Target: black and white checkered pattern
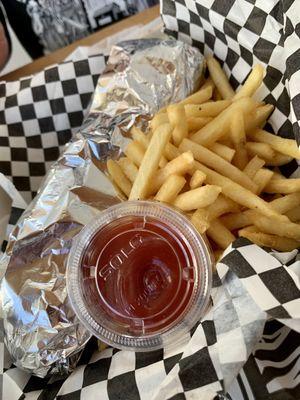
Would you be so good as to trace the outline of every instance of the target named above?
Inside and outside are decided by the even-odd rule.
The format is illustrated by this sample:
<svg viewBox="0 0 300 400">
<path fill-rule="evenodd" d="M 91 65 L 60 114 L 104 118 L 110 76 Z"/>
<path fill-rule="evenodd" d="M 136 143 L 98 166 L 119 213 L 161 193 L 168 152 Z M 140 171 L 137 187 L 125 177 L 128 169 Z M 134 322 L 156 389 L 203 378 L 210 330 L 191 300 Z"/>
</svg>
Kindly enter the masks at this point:
<svg viewBox="0 0 300 400">
<path fill-rule="evenodd" d="M 161 7 L 162 16 L 165 26 L 165 31 L 179 39 L 198 47 L 205 55 L 212 54 L 220 60 L 227 75 L 234 89 L 238 88 L 244 81 L 255 63 L 262 63 L 266 68 L 266 75 L 262 85 L 257 94 L 258 98 L 272 104 L 276 107 L 270 119 L 273 130 L 281 136 L 295 138 L 300 141 L 300 83 L 300 53 L 299 20 L 298 1 L 264 0 L 253 1 L 249 0 L 205 0 L 162 0 Z"/>
<path fill-rule="evenodd" d="M 38 189 L 42 179 L 52 163 L 56 161 L 64 146 L 71 138 L 73 134 L 81 125 L 100 73 L 102 72 L 105 66 L 105 56 L 101 54 L 89 58 L 75 61 L 69 61 L 50 67 L 35 75 L 15 82 L 0 82 L 0 172 L 9 177 L 27 202 L 31 201 Z"/>
</svg>

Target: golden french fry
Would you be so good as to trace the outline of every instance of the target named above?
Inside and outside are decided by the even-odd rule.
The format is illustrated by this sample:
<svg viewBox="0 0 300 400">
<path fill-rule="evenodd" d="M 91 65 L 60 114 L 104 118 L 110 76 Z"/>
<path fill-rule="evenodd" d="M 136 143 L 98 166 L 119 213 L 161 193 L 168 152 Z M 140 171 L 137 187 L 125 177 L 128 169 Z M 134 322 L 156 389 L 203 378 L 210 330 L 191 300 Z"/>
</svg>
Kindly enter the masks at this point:
<svg viewBox="0 0 300 400">
<path fill-rule="evenodd" d="M 234 145 L 246 142 L 246 138 L 244 124 L 244 118 L 243 113 L 239 112 L 235 113 L 237 114 L 232 115 L 232 118 L 230 126 L 230 133 L 231 139 Z"/>
<path fill-rule="evenodd" d="M 191 152 L 188 151 L 179 155 L 179 156 L 172 160 L 163 168 L 158 171 L 154 176 L 151 182 L 150 194 L 156 192 L 170 175 L 183 175 L 193 168 L 194 162 L 194 158 Z"/>
<path fill-rule="evenodd" d="M 272 248 L 278 251 L 287 252 L 291 251 L 299 247 L 300 243 L 296 240 L 278 236 L 264 233 L 260 232 L 252 232 L 248 229 L 243 229 L 239 231 L 239 235 L 246 238 L 259 246 L 263 246 Z"/>
<path fill-rule="evenodd" d="M 207 60 L 207 65 L 209 72 L 210 75 L 214 83 L 221 95 L 224 99 L 230 99 L 234 97 L 235 93 L 230 84 L 225 74 L 217 60 L 212 57 L 208 57 Z"/>
<path fill-rule="evenodd" d="M 129 200 L 133 200 L 144 199 L 147 195 L 149 190 L 149 186 L 152 179 L 157 169 L 164 150 L 171 137 L 171 133 L 172 129 L 170 124 L 163 124 L 158 127 L 154 132 L 151 138 L 150 142 L 146 151 L 144 157 L 140 166 L 138 174 L 133 184 L 132 189 L 130 193 Z"/>
<path fill-rule="evenodd" d="M 287 213 L 286 211 L 286 216 L 293 222 L 297 221 L 299 224 L 300 218 L 300 206 L 298 205 L 297 207 L 290 209 Z"/>
<path fill-rule="evenodd" d="M 279 179 L 271 180 L 266 186 L 264 190 L 267 193 L 278 193 L 287 194 L 300 191 L 300 178 L 296 179 Z"/>
<path fill-rule="evenodd" d="M 253 157 L 254 156 L 256 155 L 263 159 L 268 160 L 272 160 L 275 154 L 275 152 L 272 148 L 271 146 L 266 143 L 256 142 L 247 142 L 245 146 L 247 150 L 249 155 Z"/>
<path fill-rule="evenodd" d="M 202 234 L 207 230 L 210 225 L 210 221 L 214 220 L 222 215 L 222 214 L 235 211 L 239 211 L 239 206 L 234 202 L 228 198 L 221 194 L 220 194 L 214 203 L 213 203 L 208 207 L 204 209 L 200 209 L 196 210 L 191 219 L 197 228 L 200 233 Z"/>
<path fill-rule="evenodd" d="M 250 191 L 246 189 L 240 185 L 234 182 L 230 179 L 218 173 L 198 162 L 194 161 L 195 168 L 200 170 L 205 173 L 207 177 L 206 182 L 210 184 L 220 186 L 223 194 L 232 200 L 241 205 L 251 209 L 256 209 L 266 216 L 272 217 L 277 220 L 285 220 L 282 215 L 274 210 L 269 204 L 259 197 Z"/>
<path fill-rule="evenodd" d="M 150 122 L 150 126 L 152 131 L 154 131 L 161 125 L 169 122 L 168 116 L 165 109 L 165 112 L 162 112 L 155 115 Z"/>
<path fill-rule="evenodd" d="M 185 105 L 188 104 L 200 104 L 205 102 L 209 100 L 212 96 L 213 90 L 211 86 L 206 86 L 205 88 L 201 87 L 200 90 L 189 96 L 180 102 L 179 104 Z"/>
<path fill-rule="evenodd" d="M 123 172 L 121 168 L 115 160 L 109 159 L 107 162 L 107 168 L 108 172 L 112 179 L 121 191 L 128 197 L 130 193 L 132 187 L 130 182 L 127 178 Z"/>
<path fill-rule="evenodd" d="M 194 225 L 200 234 L 204 234 L 209 227 L 210 226 L 210 222 L 208 213 L 207 209 L 203 208 L 198 208 L 193 214 L 191 218 L 191 221 Z"/>
<path fill-rule="evenodd" d="M 191 151 L 195 159 L 201 162 L 217 171 L 223 175 L 229 177 L 236 182 L 250 190 L 254 192 L 257 190 L 257 186 L 255 185 L 247 175 L 221 157 L 214 153 L 208 149 L 188 139 L 184 139 L 179 146 L 179 150 L 183 152 L 186 151 Z"/>
<path fill-rule="evenodd" d="M 168 160 L 163 156 L 162 156 L 159 163 L 159 167 L 161 168 L 165 167 L 168 162 Z"/>
<path fill-rule="evenodd" d="M 174 201 L 176 197 L 180 192 L 184 186 L 186 182 L 185 178 L 181 176 L 177 175 L 170 175 L 162 185 L 154 198 L 156 200 L 162 202 L 170 203 Z"/>
<path fill-rule="evenodd" d="M 150 136 L 149 135 L 145 135 L 140 129 L 134 126 L 133 126 L 130 131 L 130 133 L 134 141 L 139 142 L 144 149 L 145 151 L 148 146 L 150 140 Z"/>
<path fill-rule="evenodd" d="M 222 100 L 222 96 L 216 87 L 213 92 L 213 100 L 217 101 Z"/>
<path fill-rule="evenodd" d="M 187 137 L 188 133 L 188 129 L 186 121 L 183 120 L 182 123 L 179 124 L 175 126 L 172 132 L 172 136 L 174 144 L 178 146 L 185 137 Z"/>
<path fill-rule="evenodd" d="M 281 174 L 280 170 L 276 167 L 273 170 L 273 175 L 272 180 L 277 179 L 286 179 L 286 177 L 285 176 Z"/>
<path fill-rule="evenodd" d="M 169 106 L 168 105 L 167 111 L 169 120 L 172 127 L 173 127 L 172 136 L 174 144 L 178 146 L 183 139 L 188 135 L 188 127 L 186 119 L 185 107 L 181 104 L 174 104 Z"/>
<path fill-rule="evenodd" d="M 225 249 L 235 240 L 235 236 L 217 219 L 214 219 L 214 220 L 210 222 L 210 225 L 206 232 L 207 232 L 208 237 L 209 237 L 217 244 L 223 249 Z"/>
<path fill-rule="evenodd" d="M 125 154 L 135 165 L 140 166 L 142 162 L 145 152 L 144 148 L 143 147 L 139 142 L 133 141 L 130 143 L 129 143 L 124 152 Z"/>
<path fill-rule="evenodd" d="M 220 194 L 216 200 L 212 205 L 208 207 L 207 212 L 208 210 L 208 220 L 212 220 L 219 217 L 223 214 L 230 212 L 238 212 L 240 209 L 238 205 L 233 201 L 227 197 L 226 197 L 222 194 Z"/>
<path fill-rule="evenodd" d="M 265 187 L 270 181 L 273 175 L 273 171 L 269 170 L 270 169 L 260 168 L 256 173 L 253 178 L 253 182 L 257 185 L 258 189 L 257 190 L 257 194 L 259 194 L 263 191 Z"/>
<path fill-rule="evenodd" d="M 216 142 L 211 146 L 210 145 L 210 150 L 212 151 L 230 163 L 232 160 L 234 156 L 236 151 L 233 149 L 220 143 Z"/>
<path fill-rule="evenodd" d="M 138 173 L 138 169 L 134 163 L 129 159 L 125 157 L 118 159 L 118 164 L 119 164 L 123 172 L 128 179 L 132 182 L 135 180 Z"/>
<path fill-rule="evenodd" d="M 187 120 L 188 128 L 189 132 L 192 131 L 198 130 L 204 126 L 213 119 L 210 117 L 189 117 Z"/>
<path fill-rule="evenodd" d="M 204 173 L 198 170 L 195 170 L 191 178 L 189 183 L 192 190 L 193 189 L 194 189 L 201 186 L 204 183 L 206 176 Z"/>
<path fill-rule="evenodd" d="M 220 218 L 220 220 L 230 231 L 242 228 L 251 224 L 249 217 L 242 212 L 237 212 L 239 213 L 234 213 L 225 215 Z"/>
<path fill-rule="evenodd" d="M 254 129 L 260 127 L 260 128 L 264 126 L 266 122 L 267 119 L 273 110 L 275 106 L 268 104 L 257 108 L 256 109 L 253 115 L 250 113 L 245 115 L 245 130 L 247 134 L 253 130 Z"/>
<path fill-rule="evenodd" d="M 213 185 L 207 185 L 179 194 L 173 203 L 175 207 L 179 208 L 183 211 L 189 211 L 197 209 L 206 207 L 214 202 L 218 196 L 221 191 L 220 187 Z"/>
<path fill-rule="evenodd" d="M 269 166 L 281 166 L 286 164 L 292 161 L 293 158 L 284 154 L 282 154 L 278 152 L 276 153 L 275 151 L 275 154 L 272 160 L 266 160 L 266 165 Z"/>
<path fill-rule="evenodd" d="M 185 108 L 185 106 L 181 104 L 172 104 L 167 107 L 167 113 L 170 124 L 172 127 L 172 128 L 179 124 L 181 124 L 180 123 L 182 119 L 186 119 Z"/>
<path fill-rule="evenodd" d="M 204 88 L 211 87 L 212 89 L 212 91 L 215 87 L 215 85 L 211 78 L 212 77 L 208 77 L 204 82 L 202 86 L 201 85 L 201 89 L 206 89 Z"/>
<path fill-rule="evenodd" d="M 259 64 L 256 64 L 253 68 L 242 87 L 240 88 L 233 98 L 235 100 L 241 99 L 243 97 L 249 97 L 253 96 L 253 95 L 260 86 L 263 80 L 264 70 L 263 66 Z"/>
<path fill-rule="evenodd" d="M 209 102 L 199 105 L 193 104 L 189 104 L 185 105 L 185 109 L 186 115 L 187 118 L 198 117 L 214 117 L 218 115 L 231 104 L 231 100 L 219 100 L 221 101 Z"/>
<path fill-rule="evenodd" d="M 294 239 L 300 241 L 300 225 L 290 221 L 289 220 L 285 221 L 280 220 L 276 220 L 276 222 L 271 218 L 269 218 L 253 210 L 251 210 L 250 218 L 252 223 L 261 231 L 265 233 L 268 233 L 289 238 Z"/>
<path fill-rule="evenodd" d="M 244 169 L 243 171 L 249 178 L 253 179 L 258 170 L 260 169 L 264 166 L 265 162 L 265 161 L 261 159 L 257 156 L 254 156 L 248 163 Z"/>
<path fill-rule="evenodd" d="M 191 139 L 200 144 L 204 146 L 211 146 L 215 142 L 227 135 L 230 125 L 232 117 L 236 112 L 248 113 L 252 111 L 255 107 L 254 101 L 250 98 L 245 97 L 238 102 L 234 102 L 210 122 L 202 128 L 199 131 L 192 135 Z"/>
<path fill-rule="evenodd" d="M 244 117 L 242 113 L 236 112 L 238 113 L 233 114 L 230 126 L 230 134 L 235 150 L 235 155 L 233 159 L 233 164 L 238 168 L 242 170 L 244 169 L 248 162 L 248 156 L 247 152 L 245 148 L 246 138 L 245 132 Z"/>
<path fill-rule="evenodd" d="M 167 160 L 171 161 L 172 160 L 180 155 L 180 152 L 177 147 L 170 143 L 168 143 L 164 151 L 164 156 L 165 156 Z"/>
<path fill-rule="evenodd" d="M 133 126 L 130 131 L 133 140 L 137 142 L 143 147 L 144 151 L 146 150 L 149 144 L 151 138 L 151 134 L 146 135 L 138 128 L 135 126 Z M 159 162 L 159 167 L 162 168 L 166 165 L 168 161 L 167 160 L 164 156 L 162 156 Z M 140 165 L 142 161 L 141 152 L 140 152 L 138 161 L 140 163 L 136 165 Z M 166 147 L 167 148 L 168 144 Z"/>
<path fill-rule="evenodd" d="M 282 197 L 273 200 L 269 203 L 272 207 L 274 209 L 278 212 L 284 214 L 288 216 L 287 212 L 293 209 L 298 206 L 299 206 L 300 202 L 300 192 L 296 192 L 294 193 L 288 194 Z"/>
<path fill-rule="evenodd" d="M 140 143 L 144 150 L 146 150 L 149 144 L 151 137 L 151 135 L 149 134 L 147 135 L 143 133 L 140 129 L 134 126 L 133 126 L 130 131 L 133 140 Z M 160 159 L 159 166 L 160 168 L 164 167 L 167 163 L 166 157 L 162 156 L 161 161 Z"/>
<path fill-rule="evenodd" d="M 134 126 L 133 126 L 130 131 L 132 138 L 137 142 L 143 147 L 144 151 L 146 150 L 149 144 L 151 137 L 151 135 L 149 134 L 147 135 L 143 133 L 140 129 Z M 163 155 L 159 163 L 159 167 L 162 168 L 167 164 L 167 161 L 165 157 Z"/>
<path fill-rule="evenodd" d="M 287 139 L 270 133 L 266 131 L 261 129 L 256 129 L 258 130 L 253 131 L 248 134 L 251 139 L 258 142 L 262 142 L 268 144 L 275 150 L 278 152 L 286 155 L 296 159 L 300 159 L 300 151 L 295 140 L 291 139 Z"/>
</svg>

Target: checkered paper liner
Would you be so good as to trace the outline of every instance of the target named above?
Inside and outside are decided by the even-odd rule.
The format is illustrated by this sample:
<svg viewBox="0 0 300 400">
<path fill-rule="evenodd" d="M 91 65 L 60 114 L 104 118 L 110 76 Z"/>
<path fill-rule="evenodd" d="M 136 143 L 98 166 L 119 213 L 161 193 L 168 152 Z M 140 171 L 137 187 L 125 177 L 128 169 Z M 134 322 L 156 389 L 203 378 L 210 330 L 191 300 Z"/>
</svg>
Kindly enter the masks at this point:
<svg viewBox="0 0 300 400">
<path fill-rule="evenodd" d="M 109 399 L 211 399 L 219 394 L 219 398 L 246 399 L 268 399 L 299 398 L 299 304 L 299 281 L 300 267 L 297 252 L 281 255 L 263 250 L 244 239 L 239 239 L 228 249 L 224 258 L 218 265 L 218 273 L 214 278 L 214 288 L 212 294 L 213 305 L 203 321 L 186 336 L 175 350 L 166 349 L 149 353 L 135 353 L 108 348 L 100 352 L 96 350 L 96 344 L 93 339 L 84 351 L 77 369 L 68 377 L 63 379 L 55 377 L 44 379 L 33 377 L 6 363 L 3 376 L 4 392 L 9 398 L 86 399 L 98 398 Z M 250 2 L 225 2 L 221 1 L 208 2 L 207 7 L 193 1 L 163 2 L 164 19 L 168 30 L 172 30 L 166 21 L 168 7 L 174 6 L 179 18 L 177 24 L 181 29 L 189 24 L 180 23 L 183 14 L 186 19 L 190 9 L 194 7 L 190 15 L 202 34 L 194 39 L 201 48 L 201 41 L 205 41 L 221 60 L 225 60 L 218 48 L 229 53 L 224 66 L 231 78 L 234 88 L 243 81 L 253 62 L 266 56 L 263 50 L 260 58 L 254 55 L 245 47 L 238 53 L 232 42 L 240 48 L 239 31 L 234 41 L 225 29 L 225 23 L 231 26 L 233 17 L 229 17 L 229 4 L 234 7 L 239 4 L 247 10 L 251 7 L 254 13 L 243 11 L 246 18 L 249 25 L 254 17 L 261 22 L 272 14 L 279 27 L 283 19 L 281 2 L 273 13 L 262 11 L 266 7 L 271 7 L 270 2 L 255 6 Z M 6 121 L 6 104 L 1 119 L 10 126 L 13 138 L 23 138 L 18 147 L 8 134 L 1 135 L 5 147 L 30 149 L 29 133 L 34 131 L 34 137 L 48 137 L 37 147 L 45 158 L 40 162 L 46 170 L 51 160 L 46 159 L 44 148 L 58 148 L 65 145 L 59 142 L 57 132 L 66 131 L 61 136 L 68 142 L 71 132 L 77 128 L 72 113 L 77 112 L 66 108 L 62 115 L 66 125 L 56 125 L 58 119 L 51 106 L 51 97 L 38 100 L 50 102 L 50 114 L 54 128 L 45 132 L 43 126 L 48 126 L 45 120 L 26 125 L 26 121 L 36 121 L 49 116 L 39 114 L 34 119 L 31 106 L 28 114 L 15 112 L 19 120 Z M 285 136 L 292 136 L 298 127 L 296 111 L 290 109 L 288 92 L 293 100 L 299 92 L 297 83 L 287 90 L 281 81 L 286 82 L 281 73 L 282 61 L 277 52 L 272 69 L 268 66 L 267 70 L 272 82 L 264 86 L 259 96 L 268 97 L 266 101 L 277 103 L 278 108 L 274 113 L 271 122 L 274 130 Z M 43 172 L 38 173 L 35 186 L 29 173 L 34 170 L 30 163 L 38 162 L 35 158 L 12 160 L 12 155 L 8 161 L 12 166 L 8 174 L 26 199 L 30 199 L 37 189 Z M 47 86 L 55 81 L 59 88 L 55 100 L 77 95 L 70 89 L 62 89 L 63 82 L 70 80 L 70 75 L 60 76 L 60 65 L 41 73 L 45 80 L 38 84 L 48 93 Z M 5 102 L 8 96 L 17 95 L 10 100 L 15 108 L 15 99 L 22 91 L 21 84 L 30 94 L 33 77 L 28 83 L 17 82 L 1 86 Z M 37 97 L 33 97 L 23 105 L 32 105 L 35 111 Z M 190 40 L 190 36 L 182 32 L 177 34 L 181 40 Z M 14 163 L 19 163 L 21 175 L 16 175 Z M 15 207 L 11 223 L 22 209 Z M 289 24 L 283 35 L 290 32 L 294 24 Z M 27 177 L 27 186 L 17 186 Z M 172 8 L 172 21 L 177 21 L 176 14 Z M 220 37 L 229 41 L 225 46 Z M 70 62 L 70 69 L 75 71 L 75 66 Z M 257 11 L 261 10 L 262 17 L 258 18 Z M 48 82 L 47 74 L 54 75 Z M 294 68 L 291 79 L 298 69 Z M 243 37 L 248 37 L 248 27 L 246 32 Z M 82 60 L 86 65 L 91 60 Z M 33 130 L 34 125 L 41 130 Z M 25 136 L 21 135 L 21 125 Z M 245 313 L 245 303 L 249 311 Z M 27 162 L 28 170 L 23 167 Z M 270 52 L 276 51 L 275 46 Z"/>
<path fill-rule="evenodd" d="M 69 61 L 50 67 L 35 75 L 15 82 L 0 82 L 0 171 L 10 179 L 26 201 L 31 201 L 38 189 L 42 180 L 50 166 L 58 157 L 66 143 L 70 141 L 73 133 L 78 130 L 81 125 L 99 76 L 105 66 L 105 55 L 100 54 L 72 62 L 74 61 Z"/>
</svg>

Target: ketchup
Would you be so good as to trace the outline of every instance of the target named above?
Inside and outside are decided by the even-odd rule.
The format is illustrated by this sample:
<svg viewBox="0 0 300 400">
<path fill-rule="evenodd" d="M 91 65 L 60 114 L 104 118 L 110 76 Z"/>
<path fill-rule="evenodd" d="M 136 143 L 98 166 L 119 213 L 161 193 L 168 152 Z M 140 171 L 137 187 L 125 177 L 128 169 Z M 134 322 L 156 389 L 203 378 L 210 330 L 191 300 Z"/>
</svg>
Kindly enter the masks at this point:
<svg viewBox="0 0 300 400">
<path fill-rule="evenodd" d="M 85 248 L 81 259 L 82 293 L 85 301 L 89 306 L 92 314 L 97 320 L 102 319 L 123 333 L 136 336 L 165 331 L 178 322 L 182 314 L 189 308 L 194 286 L 194 272 L 193 261 L 188 242 L 168 225 L 157 218 L 138 216 L 123 216 L 109 223 L 96 232 Z"/>
</svg>

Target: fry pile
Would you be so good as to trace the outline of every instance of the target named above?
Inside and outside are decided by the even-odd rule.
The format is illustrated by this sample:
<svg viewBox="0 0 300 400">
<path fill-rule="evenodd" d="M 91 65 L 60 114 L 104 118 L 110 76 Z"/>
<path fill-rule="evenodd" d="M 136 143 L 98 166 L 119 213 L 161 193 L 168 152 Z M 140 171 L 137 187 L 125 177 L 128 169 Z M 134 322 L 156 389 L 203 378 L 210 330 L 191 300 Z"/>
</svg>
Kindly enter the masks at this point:
<svg viewBox="0 0 300 400">
<path fill-rule="evenodd" d="M 300 246 L 300 179 L 286 179 L 277 167 L 300 158 L 300 151 L 295 141 L 276 136 L 263 129 L 267 119 L 273 110 L 274 106 L 253 100 L 253 95 L 262 83 L 264 72 L 262 65 L 256 65 L 241 88 L 235 93 L 217 61 L 212 57 L 207 60 L 209 76 L 198 91 L 177 104 L 172 104 L 159 111 L 152 119 L 147 133 L 135 127 L 131 128 L 132 141 L 125 151 L 125 156 L 116 161 L 108 160 L 107 169 L 111 179 L 129 200 L 150 199 L 167 203 L 186 213 L 194 225 L 201 234 L 206 234 L 218 259 L 226 247 L 238 236 L 242 236 L 261 246 L 266 246 L 281 251 L 290 251 Z"/>
</svg>

